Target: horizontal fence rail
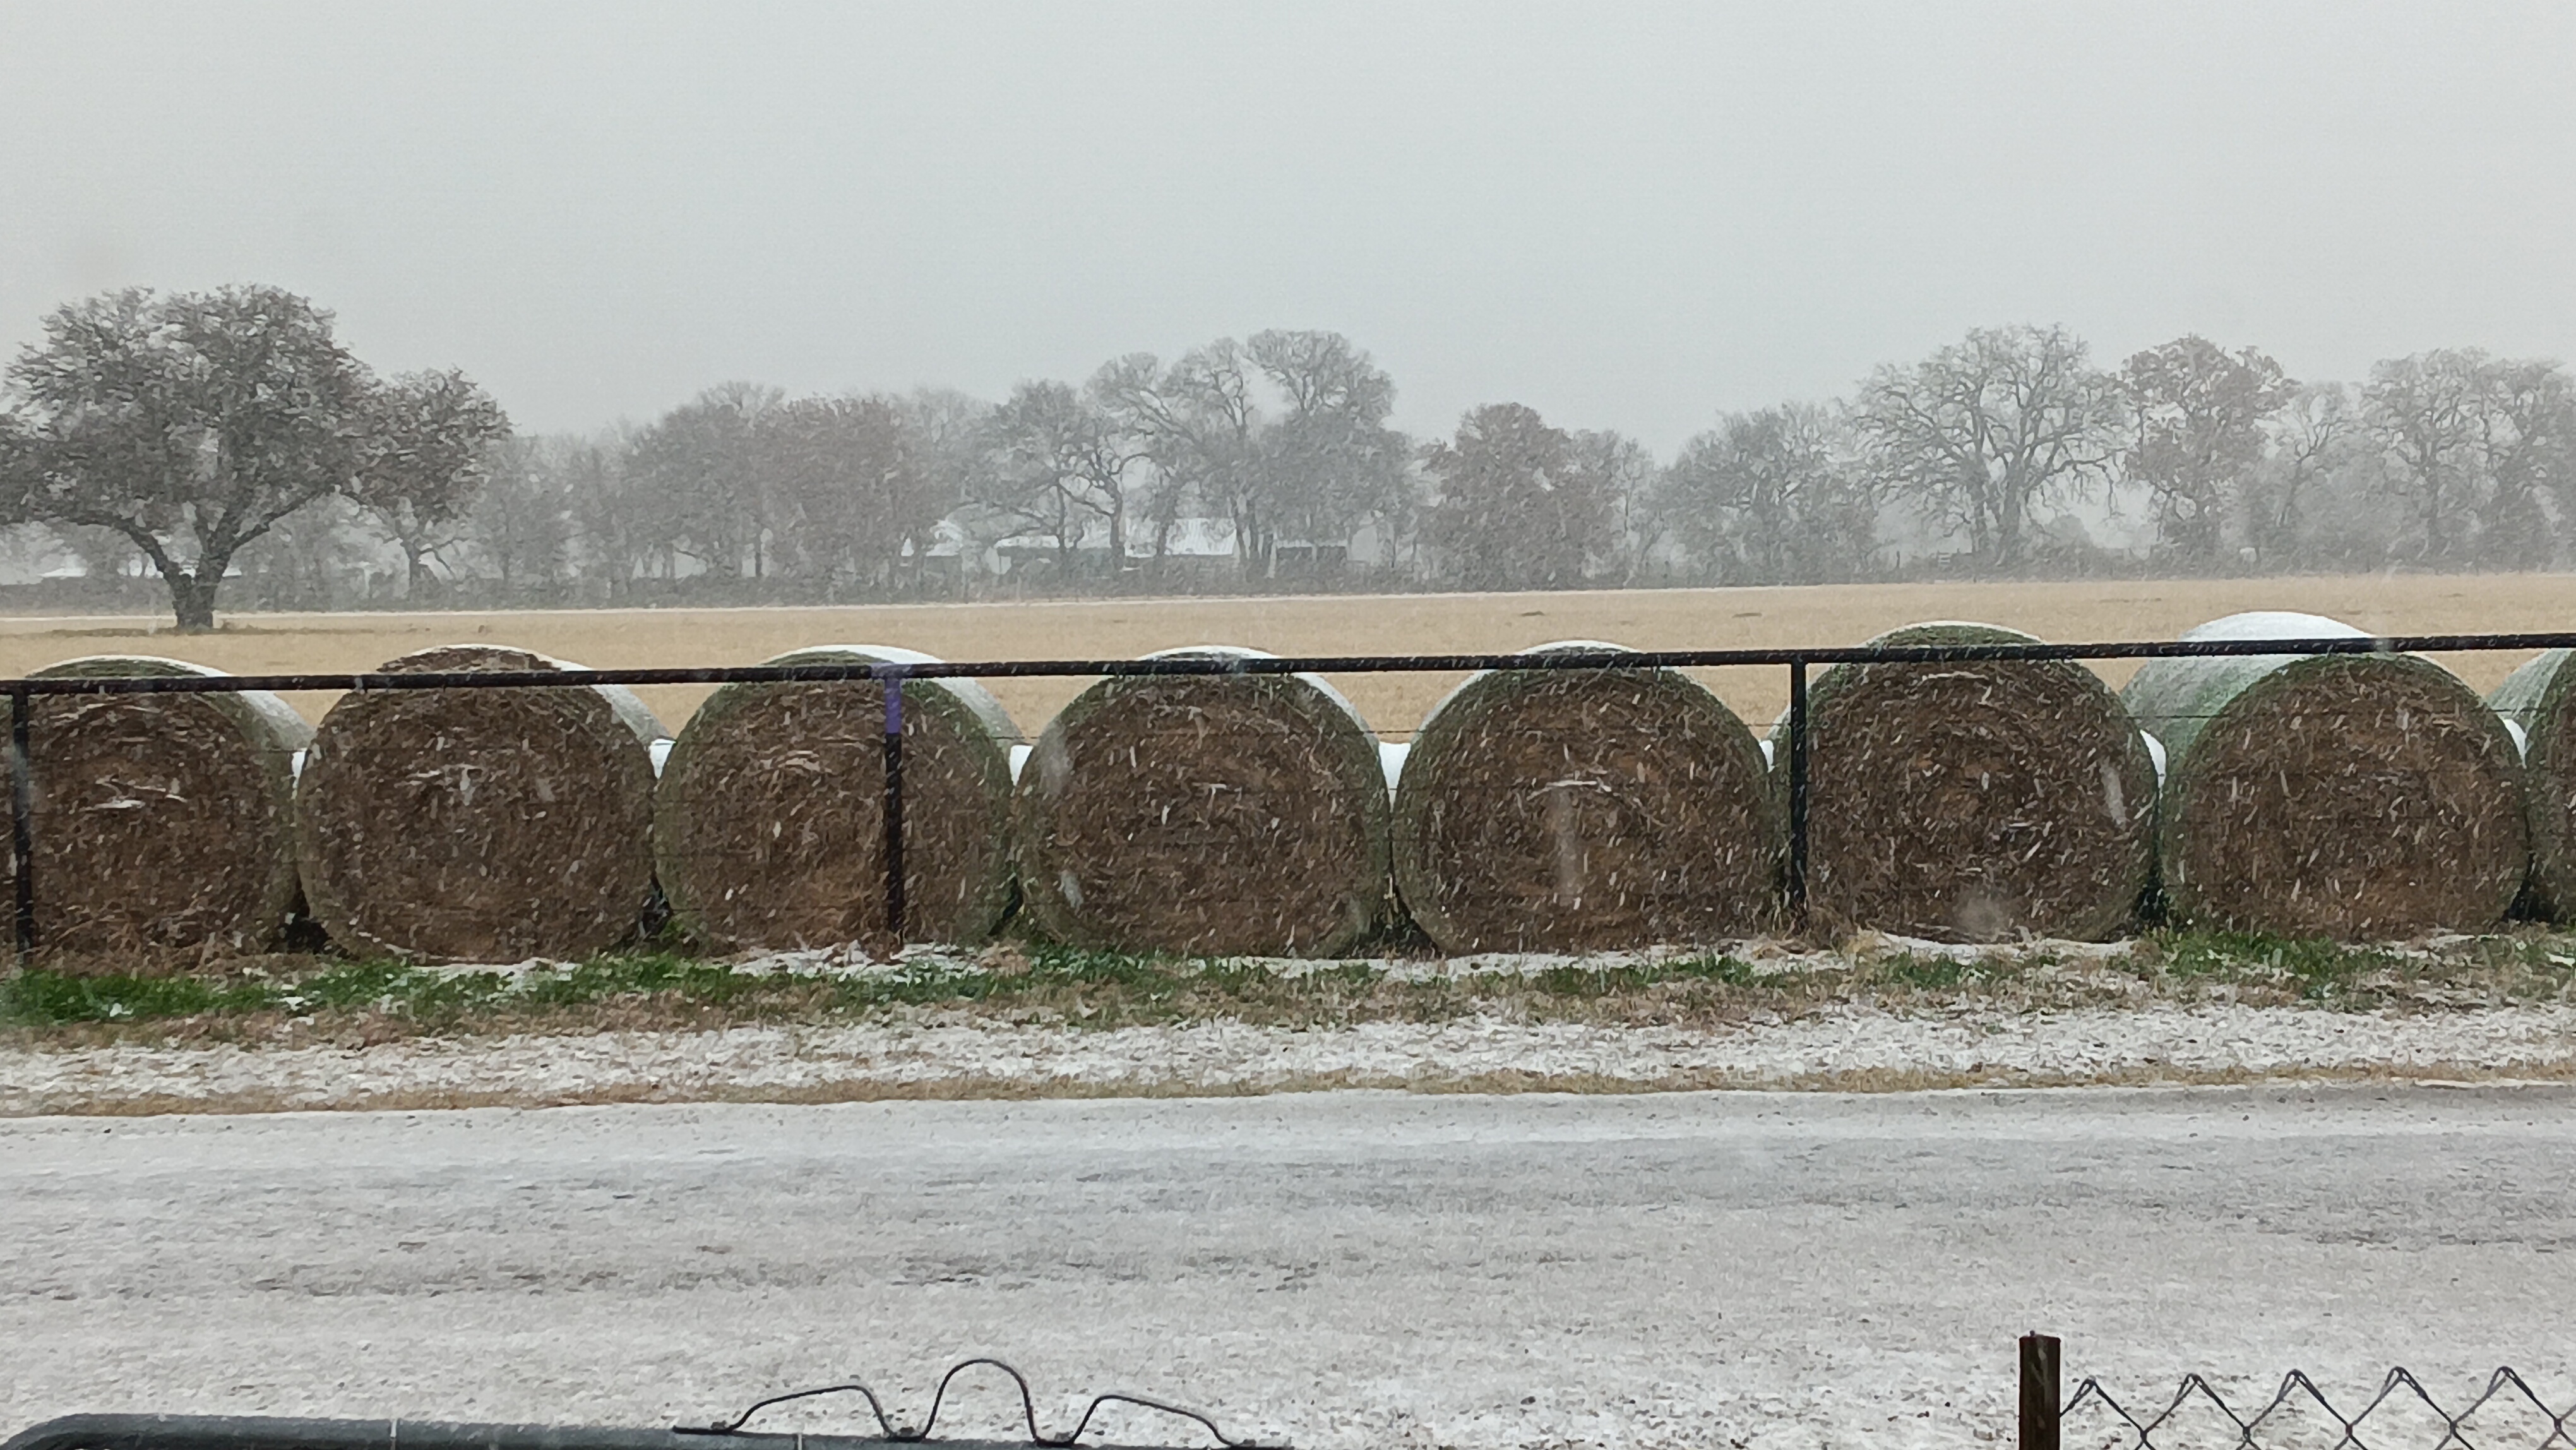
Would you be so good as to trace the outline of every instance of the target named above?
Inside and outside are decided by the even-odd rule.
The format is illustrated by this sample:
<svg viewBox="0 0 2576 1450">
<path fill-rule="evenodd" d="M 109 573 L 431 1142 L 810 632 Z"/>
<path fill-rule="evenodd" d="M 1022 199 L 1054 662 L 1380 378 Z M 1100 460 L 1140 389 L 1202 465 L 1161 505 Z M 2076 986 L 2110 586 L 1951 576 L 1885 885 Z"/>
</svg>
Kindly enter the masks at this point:
<svg viewBox="0 0 2576 1450">
<path fill-rule="evenodd" d="M 11 850 L 16 948 L 22 956 L 37 946 L 33 862 L 34 763 L 30 749 L 30 722 L 38 697 L 97 697 L 126 695 L 401 691 L 871 682 L 892 685 L 885 703 L 883 812 L 886 922 L 899 941 L 907 919 L 904 878 L 903 682 L 907 680 L 1268 676 L 1502 671 L 1639 671 L 1786 666 L 1788 680 L 1783 897 L 1793 920 L 1805 916 L 1809 878 L 1809 671 L 1818 666 L 2458 653 L 2576 649 L 2576 631 L 2310 638 L 1886 645 L 1648 650 L 1565 648 L 1537 652 L 1282 656 L 1218 653 L 1119 659 L 830 663 L 706 667 L 16 678 L 0 681 L 12 704 Z"/>
<path fill-rule="evenodd" d="M 1942 663 L 2274 656 L 2318 654 L 2397 654 L 2576 649 L 2576 632 L 2295 639 L 1700 649 L 1324 656 L 1200 656 L 1083 660 L 916 662 L 518 671 L 386 673 L 314 673 L 164 677 L 32 678 L 0 680 L 0 689 L 14 696 L 396 690 L 813 683 L 954 678 L 969 679 L 1461 672 L 1492 670 L 1634 670 L 1890 663 Z"/>
</svg>

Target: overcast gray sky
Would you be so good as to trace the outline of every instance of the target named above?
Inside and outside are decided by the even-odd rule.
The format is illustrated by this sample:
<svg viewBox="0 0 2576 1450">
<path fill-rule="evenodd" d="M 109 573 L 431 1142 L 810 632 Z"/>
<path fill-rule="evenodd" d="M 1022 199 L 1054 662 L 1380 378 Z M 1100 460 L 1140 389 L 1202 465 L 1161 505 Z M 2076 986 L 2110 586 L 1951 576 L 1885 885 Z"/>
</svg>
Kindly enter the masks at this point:
<svg viewBox="0 0 2576 1450">
<path fill-rule="evenodd" d="M 2358 377 L 2375 358 L 2446 344 L 2576 358 L 2576 5 L 2242 4 L 1270 5 L 35 5 L 0 3 L 0 343 L 13 353 L 52 306 L 109 286 L 278 282 L 337 309 L 344 338 L 377 367 L 465 366 L 530 430 L 581 429 L 653 413 L 729 377 L 816 391 L 944 384 L 994 396 L 1023 376 L 1081 377 L 1105 358 L 1282 326 L 1346 331 L 1395 374 L 1404 425 L 1444 432 L 1466 406 L 1514 399 L 1567 426 L 1624 428 L 1667 450 L 1724 410 L 1841 392 L 1877 362 L 1915 357 L 1981 323 L 2065 322 L 2107 359 L 2187 331 L 2265 346 L 2303 377 Z"/>
</svg>

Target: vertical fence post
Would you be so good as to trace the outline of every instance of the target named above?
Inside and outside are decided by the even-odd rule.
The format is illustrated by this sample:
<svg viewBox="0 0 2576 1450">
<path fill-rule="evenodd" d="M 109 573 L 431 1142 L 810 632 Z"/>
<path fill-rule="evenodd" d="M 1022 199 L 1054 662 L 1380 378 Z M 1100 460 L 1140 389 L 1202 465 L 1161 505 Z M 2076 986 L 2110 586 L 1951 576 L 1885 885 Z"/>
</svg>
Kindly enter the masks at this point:
<svg viewBox="0 0 2576 1450">
<path fill-rule="evenodd" d="M 2033 1333 L 2022 1336 L 2019 1342 L 2019 1450 L 2061 1450 L 2060 1341 L 2057 1337 Z"/>
<path fill-rule="evenodd" d="M 897 948 L 903 943 L 907 912 L 904 851 L 903 728 L 903 674 L 898 666 L 878 675 L 884 694 L 882 848 L 885 869 L 884 888 L 884 912 L 888 934 Z"/>
<path fill-rule="evenodd" d="M 11 854 L 14 894 L 14 947 L 21 958 L 32 951 L 36 943 L 35 900 L 32 867 L 34 789 L 31 765 L 31 736 L 32 692 L 22 683 L 11 692 Z"/>
<path fill-rule="evenodd" d="M 1803 923 L 1808 901 L 1809 752 L 1807 663 L 1803 658 L 1793 658 L 1789 665 L 1787 832 L 1788 852 L 1784 884 L 1786 901 L 1793 923 Z"/>
</svg>

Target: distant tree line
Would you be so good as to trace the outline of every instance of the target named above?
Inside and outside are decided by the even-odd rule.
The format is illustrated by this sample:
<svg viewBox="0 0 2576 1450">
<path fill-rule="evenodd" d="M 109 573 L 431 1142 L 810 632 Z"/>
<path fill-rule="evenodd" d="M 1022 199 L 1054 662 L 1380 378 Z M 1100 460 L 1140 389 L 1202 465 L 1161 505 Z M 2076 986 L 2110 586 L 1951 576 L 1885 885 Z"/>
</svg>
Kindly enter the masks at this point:
<svg viewBox="0 0 2576 1450">
<path fill-rule="evenodd" d="M 18 525 L 21 556 L 69 550 L 93 584 L 158 576 L 185 626 L 209 623 L 217 583 L 232 607 L 673 602 L 822 602 L 1057 593 L 1804 583 L 1923 576 L 2545 568 L 2576 563 L 2576 382 L 2560 363 L 2442 349 L 2378 363 L 2360 384 L 2296 381 L 2262 351 L 2185 336 L 2104 368 L 2062 327 L 1983 328 L 1921 360 L 1878 368 L 1847 398 L 1727 414 L 1666 460 L 1619 432 L 1562 429 L 1515 402 L 1470 409 L 1448 438 L 1417 440 L 1392 427 L 1395 382 L 1349 339 L 1329 332 L 1267 331 L 1171 358 L 1120 356 L 1080 382 L 1028 380 L 996 402 L 945 391 L 796 398 L 750 383 L 720 385 L 650 422 L 584 437 L 512 435 L 497 405 L 457 372 L 377 379 L 330 340 L 328 314 L 273 288 L 198 296 L 120 293 L 63 308 L 9 370 L 0 428 L 0 519 Z"/>
</svg>

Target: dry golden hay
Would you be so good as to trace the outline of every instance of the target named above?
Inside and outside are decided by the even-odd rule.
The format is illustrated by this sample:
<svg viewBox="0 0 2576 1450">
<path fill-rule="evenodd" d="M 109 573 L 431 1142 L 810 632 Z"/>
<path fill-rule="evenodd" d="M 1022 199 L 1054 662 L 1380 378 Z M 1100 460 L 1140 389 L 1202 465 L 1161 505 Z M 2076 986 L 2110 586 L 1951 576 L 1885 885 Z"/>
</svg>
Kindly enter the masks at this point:
<svg viewBox="0 0 2576 1450">
<path fill-rule="evenodd" d="M 654 778 L 649 745 L 661 729 L 632 693 L 611 686 L 400 690 L 348 694 L 332 707 L 315 733 L 298 791 L 297 845 L 310 911 L 337 944 L 356 954 L 443 960 L 577 959 L 615 945 L 635 933 L 652 892 L 651 822 Z M 386 673 L 555 670 L 572 667 L 525 650 L 461 644 L 411 653 L 380 667 Z"/>
<path fill-rule="evenodd" d="M 1024 902 L 1042 930 L 1069 943 L 1127 950 L 1203 954 L 1332 954 L 1349 949 L 1379 929 L 1389 903 L 1388 794 L 1376 740 L 1347 702 L 1323 680 L 1309 675 L 1224 675 L 1104 678 L 1075 698 L 1047 726 L 1020 774 L 1015 805 L 1015 843 Z M 1251 651 L 1200 647 L 1148 657 L 1250 657 Z"/>
<path fill-rule="evenodd" d="M 2529 883 L 2532 906 L 2556 921 L 2576 915 L 2576 670 L 2568 666 L 2576 651 L 2557 649 L 2545 652 L 2516 670 L 2489 697 L 2489 705 L 2519 732 L 2524 749 L 2527 816 L 2531 861 Z"/>
<path fill-rule="evenodd" d="M 654 842 L 660 882 L 680 928 L 718 948 L 789 948 L 855 941 L 884 934 L 884 688 L 874 681 L 856 682 L 728 685 L 708 697 L 675 741 L 657 789 Z M 1017 730 L 992 694 L 971 680 L 920 679 L 903 686 L 905 937 L 964 944 L 988 937 L 1011 903 L 1009 751 Z M 770 665 L 932 663 L 930 655 L 881 646 L 821 646 L 776 656 Z"/>
<path fill-rule="evenodd" d="M 1415 923 L 1448 952 L 1605 950 L 1740 937 L 1773 923 L 1782 831 L 1759 743 L 1733 712 L 1697 683 L 1669 669 L 1483 671 L 1459 685 L 1427 716 L 1404 760 L 1393 807 L 1393 858 L 1399 898 Z M 1618 646 L 1570 640 L 1530 651 L 1605 652 Z"/>
<path fill-rule="evenodd" d="M 297 903 L 297 877 L 293 843 L 294 756 L 313 734 L 297 713 L 271 693 L 34 696 L 30 724 L 34 787 L 33 870 L 39 946 L 64 966 L 93 955 L 117 971 L 176 966 L 184 956 L 263 951 L 275 943 Z M 219 676 L 222 672 L 179 661 L 141 656 L 99 656 L 63 662 L 34 672 L 40 678 Z M 0 844 L 0 901 L 14 894 L 13 864 Z"/>
<path fill-rule="evenodd" d="M 2108 937 L 2127 925 L 2150 878 L 2155 777 L 2152 759 L 2119 699 L 2090 670 L 2064 660 L 1838 665 L 1820 674 L 1810 691 L 1809 904 L 1820 921 L 1945 940 L 1986 941 L 2026 934 L 2081 939 Z M 1871 641 L 1885 646 L 2038 642 L 2020 632 L 1974 623 L 1933 623 L 1904 627 Z M 1785 716 L 1773 733 L 1774 774 L 1784 793 L 1789 753 Z"/>
<path fill-rule="evenodd" d="M 2407 656 L 2340 654 L 2161 659 L 2144 665 L 2123 693 L 2139 723 L 2162 742 L 2166 760 L 2159 838 L 2160 878 L 2171 909 L 2180 920 L 2268 933 L 2360 938 L 2405 936 L 2433 929 L 2482 930 L 2498 924 L 2524 880 L 2529 859 L 2519 754 L 2501 719 L 2462 682 L 2432 661 Z M 2361 630 L 2317 616 L 2267 612 L 2226 617 L 2186 633 L 2186 640 L 2361 637 Z"/>
</svg>

